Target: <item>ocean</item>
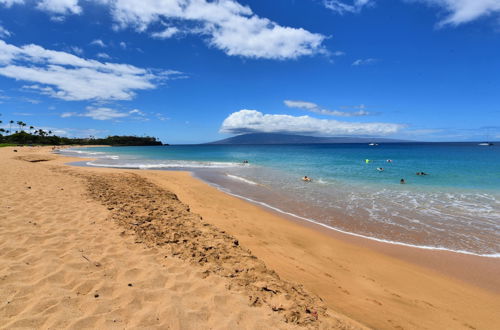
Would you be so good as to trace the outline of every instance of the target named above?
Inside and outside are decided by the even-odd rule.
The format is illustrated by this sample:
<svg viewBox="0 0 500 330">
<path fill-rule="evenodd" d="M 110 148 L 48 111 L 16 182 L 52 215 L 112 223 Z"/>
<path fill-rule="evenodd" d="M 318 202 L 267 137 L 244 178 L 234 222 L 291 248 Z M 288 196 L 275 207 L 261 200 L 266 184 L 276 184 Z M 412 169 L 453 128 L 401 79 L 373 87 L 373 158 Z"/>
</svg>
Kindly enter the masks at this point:
<svg viewBox="0 0 500 330">
<path fill-rule="evenodd" d="M 105 147 L 66 149 L 60 152 L 67 155 L 95 158 L 83 165 L 106 167 L 190 171 L 197 177 L 225 192 L 298 219 L 315 223 L 330 229 L 379 241 L 427 249 L 446 250 L 487 257 L 500 258 L 500 149 L 498 145 L 486 147 L 473 143 L 391 143 L 374 146 L 363 144 L 260 145 L 183 145 L 148 147 Z M 312 178 L 311 182 L 302 181 L 303 175 Z M 428 175 L 416 175 L 421 171 Z M 402 178 L 406 184 L 399 183 Z"/>
</svg>

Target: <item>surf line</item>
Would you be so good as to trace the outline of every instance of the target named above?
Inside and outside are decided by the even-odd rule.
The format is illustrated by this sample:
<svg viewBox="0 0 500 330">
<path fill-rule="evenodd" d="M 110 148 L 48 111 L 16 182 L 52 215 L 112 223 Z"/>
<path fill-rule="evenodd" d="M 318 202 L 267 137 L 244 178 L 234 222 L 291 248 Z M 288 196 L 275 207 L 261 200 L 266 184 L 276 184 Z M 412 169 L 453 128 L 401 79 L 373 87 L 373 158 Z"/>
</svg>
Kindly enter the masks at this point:
<svg viewBox="0 0 500 330">
<path fill-rule="evenodd" d="M 463 250 L 455 250 L 443 247 L 435 246 L 417 245 L 401 242 L 377 238 L 347 231 L 325 224 L 313 219 L 300 216 L 283 210 L 263 202 L 259 201 L 233 193 L 227 189 L 217 184 L 202 180 L 222 192 L 237 198 L 245 200 L 254 204 L 260 205 L 264 207 L 289 216 L 332 230 L 345 234 L 357 237 L 371 240 L 379 242 L 408 247 L 427 250 L 443 251 L 488 258 L 500 258 L 500 253 L 485 254 L 481 254 Z"/>
</svg>

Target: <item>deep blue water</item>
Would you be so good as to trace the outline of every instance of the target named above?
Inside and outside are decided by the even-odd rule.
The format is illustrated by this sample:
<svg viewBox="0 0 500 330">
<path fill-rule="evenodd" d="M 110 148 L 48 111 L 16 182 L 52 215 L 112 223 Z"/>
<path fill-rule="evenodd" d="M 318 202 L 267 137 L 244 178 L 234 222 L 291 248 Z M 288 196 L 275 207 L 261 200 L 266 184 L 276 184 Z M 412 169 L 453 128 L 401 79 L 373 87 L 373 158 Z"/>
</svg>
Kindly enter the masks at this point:
<svg viewBox="0 0 500 330">
<path fill-rule="evenodd" d="M 500 147 L 496 145 L 489 147 L 479 146 L 475 143 L 455 143 L 451 144 L 383 144 L 376 146 L 361 144 L 269 145 L 196 145 L 153 147 L 105 147 L 65 151 L 98 158 L 87 165 L 152 169 L 184 169 L 193 171 L 196 175 L 226 191 L 336 229 L 377 239 L 432 248 L 441 248 L 478 254 L 500 255 Z M 305 183 L 300 180 L 305 175 L 313 178 L 313 182 Z M 426 172 L 426 176 L 417 176 L 415 172 Z M 399 184 L 402 177 L 407 184 Z M 242 164 L 245 159 L 250 164 Z"/>
</svg>

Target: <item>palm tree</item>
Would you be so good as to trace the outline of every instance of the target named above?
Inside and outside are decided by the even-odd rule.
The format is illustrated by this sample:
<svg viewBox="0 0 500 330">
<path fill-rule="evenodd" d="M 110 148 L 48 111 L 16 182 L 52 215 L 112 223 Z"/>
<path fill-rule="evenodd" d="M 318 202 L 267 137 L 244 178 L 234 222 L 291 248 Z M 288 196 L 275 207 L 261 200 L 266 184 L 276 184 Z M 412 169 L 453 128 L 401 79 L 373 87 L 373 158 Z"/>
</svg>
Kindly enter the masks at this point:
<svg viewBox="0 0 500 330">
<path fill-rule="evenodd" d="M 32 130 L 35 128 L 32 126 L 29 127 L 30 131 L 30 135 L 32 132 Z"/>
<path fill-rule="evenodd" d="M 12 120 L 10 120 L 9 125 L 10 123 L 9 131 L 12 132 L 12 124 L 15 122 Z"/>
<path fill-rule="evenodd" d="M 50 131 L 49 129 L 48 134 L 51 135 L 52 133 L 51 129 Z"/>
</svg>

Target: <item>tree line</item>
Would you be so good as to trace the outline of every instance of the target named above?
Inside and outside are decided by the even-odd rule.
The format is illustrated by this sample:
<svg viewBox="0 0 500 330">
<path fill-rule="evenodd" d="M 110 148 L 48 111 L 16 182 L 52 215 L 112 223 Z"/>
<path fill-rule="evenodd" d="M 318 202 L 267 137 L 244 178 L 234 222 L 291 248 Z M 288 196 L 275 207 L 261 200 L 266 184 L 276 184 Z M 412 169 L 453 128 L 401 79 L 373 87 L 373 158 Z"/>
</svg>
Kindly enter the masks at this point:
<svg viewBox="0 0 500 330">
<path fill-rule="evenodd" d="M 28 145 L 32 144 L 35 145 L 102 145 L 125 146 L 143 146 L 162 145 L 161 141 L 154 137 L 122 136 L 109 136 L 105 138 L 97 138 L 93 137 L 85 138 L 75 138 L 61 137 L 56 135 L 50 130 L 37 129 L 33 126 L 28 126 L 24 121 L 17 121 L 9 120 L 9 129 L 0 128 L 0 143 L 5 144 Z M 4 123 L 0 119 L 0 124 Z"/>
</svg>

